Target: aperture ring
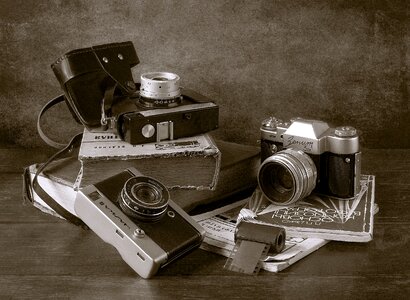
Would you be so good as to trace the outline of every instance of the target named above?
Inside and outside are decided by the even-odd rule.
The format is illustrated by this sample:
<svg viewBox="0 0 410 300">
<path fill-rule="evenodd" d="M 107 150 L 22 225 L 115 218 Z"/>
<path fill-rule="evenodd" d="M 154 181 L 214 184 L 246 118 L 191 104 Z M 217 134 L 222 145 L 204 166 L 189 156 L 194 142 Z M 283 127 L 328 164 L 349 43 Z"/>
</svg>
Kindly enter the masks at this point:
<svg viewBox="0 0 410 300">
<path fill-rule="evenodd" d="M 157 98 L 152 98 L 142 97 L 140 94 L 139 102 L 142 106 L 152 108 L 167 108 L 174 107 L 180 105 L 182 101 L 182 97 L 180 96 L 179 96 L 175 98 L 162 99 L 164 98 L 155 99 Z"/>
<path fill-rule="evenodd" d="M 118 198 L 118 201 L 121 208 L 126 214 L 144 221 L 154 221 L 158 219 L 166 212 L 170 198 L 168 189 L 158 181 L 150 177 L 142 176 L 138 176 L 130 178 L 126 181 L 122 190 Z"/>
<path fill-rule="evenodd" d="M 271 201 L 276 204 L 285 205 L 289 205 L 309 195 L 313 190 L 316 184 L 317 176 L 317 172 L 316 167 L 311 158 L 302 151 L 289 148 L 290 149 L 283 150 L 267 158 L 260 167 L 258 174 L 258 182 L 264 195 Z M 275 193 L 271 194 L 267 191 L 272 191 L 277 190 L 271 184 L 265 185 L 266 182 L 263 177 L 268 177 L 272 174 L 265 174 L 265 172 L 272 172 L 273 169 L 269 167 L 271 165 L 277 165 L 287 170 L 292 177 L 293 185 L 292 193 L 289 196 L 286 201 L 279 201 L 279 202 L 272 198 Z"/>
</svg>

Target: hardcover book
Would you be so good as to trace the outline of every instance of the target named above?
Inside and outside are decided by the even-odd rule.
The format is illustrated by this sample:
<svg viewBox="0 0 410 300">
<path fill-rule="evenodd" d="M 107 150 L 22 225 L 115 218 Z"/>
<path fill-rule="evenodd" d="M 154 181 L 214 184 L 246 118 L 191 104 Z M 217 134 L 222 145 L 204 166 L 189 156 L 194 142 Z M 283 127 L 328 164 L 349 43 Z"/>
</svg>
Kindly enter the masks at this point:
<svg viewBox="0 0 410 300">
<path fill-rule="evenodd" d="M 358 195 L 352 200 L 345 200 L 337 199 L 322 195 L 312 194 L 306 198 L 295 203 L 289 206 L 280 206 L 272 204 L 265 198 L 260 190 L 256 189 L 249 203 L 249 209 L 255 213 L 254 218 L 255 220 L 272 224 L 284 227 L 288 236 L 307 238 L 320 238 L 328 240 L 333 240 L 351 242 L 367 242 L 372 240 L 373 230 L 373 219 L 376 212 L 375 197 L 375 176 L 371 175 L 362 175 L 361 180 L 361 189 Z"/>
<path fill-rule="evenodd" d="M 186 211 L 190 211 L 200 205 L 205 205 L 222 200 L 235 194 L 248 190 L 252 190 L 256 185 L 256 174 L 259 164 L 259 147 L 249 146 L 221 141 L 217 141 L 217 145 L 220 150 L 222 158 L 220 172 L 217 186 L 213 191 L 209 190 L 177 189 L 170 189 L 171 198 Z M 73 187 L 76 181 L 81 165 L 77 158 L 73 157 L 54 161 L 38 178 L 38 182 L 49 195 L 70 212 L 75 214 L 74 209 L 74 203 L 76 196 L 76 189 Z M 33 192 L 33 197 L 32 201 L 34 206 L 45 212 L 53 215 L 57 215 L 38 195 Z M 29 166 L 30 175 L 32 180 L 37 169 L 37 164 Z"/>
<path fill-rule="evenodd" d="M 108 132 L 91 132 L 85 129 L 78 156 L 81 166 L 77 183 L 82 187 L 116 174 L 129 167 L 134 167 L 147 176 L 153 177 L 160 181 L 169 188 L 204 189 L 214 190 L 216 186 L 220 168 L 221 154 L 213 140 L 208 134 L 168 141 L 164 141 L 137 145 L 132 145 L 122 140 L 116 133 Z"/>
</svg>

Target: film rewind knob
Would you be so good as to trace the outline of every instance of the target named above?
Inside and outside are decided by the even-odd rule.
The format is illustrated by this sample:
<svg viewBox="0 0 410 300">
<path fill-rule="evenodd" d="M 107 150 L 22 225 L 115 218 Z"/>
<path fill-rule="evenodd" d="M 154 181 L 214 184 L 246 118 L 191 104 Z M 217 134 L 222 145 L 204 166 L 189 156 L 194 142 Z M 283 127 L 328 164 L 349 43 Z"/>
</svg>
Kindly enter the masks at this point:
<svg viewBox="0 0 410 300">
<path fill-rule="evenodd" d="M 155 127 L 153 125 L 149 124 L 148 124 L 144 126 L 143 125 L 142 131 L 141 129 L 142 134 L 145 138 L 149 138 L 153 136 L 155 133 Z"/>
</svg>

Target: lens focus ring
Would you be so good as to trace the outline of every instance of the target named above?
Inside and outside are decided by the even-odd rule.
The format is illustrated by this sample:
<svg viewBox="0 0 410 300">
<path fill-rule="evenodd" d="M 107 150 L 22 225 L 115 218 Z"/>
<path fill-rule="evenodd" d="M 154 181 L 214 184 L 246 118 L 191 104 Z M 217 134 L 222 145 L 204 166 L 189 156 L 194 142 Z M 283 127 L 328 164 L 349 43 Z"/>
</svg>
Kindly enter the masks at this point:
<svg viewBox="0 0 410 300">
<path fill-rule="evenodd" d="M 288 205 L 297 201 L 309 195 L 315 187 L 317 178 L 317 172 L 316 167 L 310 157 L 302 151 L 296 150 L 290 148 L 279 152 L 267 158 L 262 164 L 259 169 L 258 176 L 258 182 L 261 189 L 265 196 L 273 203 L 283 205 Z"/>
<path fill-rule="evenodd" d="M 169 198 L 169 193 L 165 186 L 164 186 L 158 181 L 152 178 L 143 176 L 133 177 L 127 180 L 119 196 L 118 200 L 121 208 L 128 215 L 143 221 L 155 221 L 161 218 L 167 209 Z"/>
<path fill-rule="evenodd" d="M 141 75 L 141 80 L 140 95 L 145 98 L 152 99 L 162 100 L 169 99 L 173 99 L 177 98 L 181 96 L 181 91 L 179 86 L 179 82 L 180 78 L 177 74 L 166 72 L 153 72 L 149 73 L 145 73 Z"/>
</svg>

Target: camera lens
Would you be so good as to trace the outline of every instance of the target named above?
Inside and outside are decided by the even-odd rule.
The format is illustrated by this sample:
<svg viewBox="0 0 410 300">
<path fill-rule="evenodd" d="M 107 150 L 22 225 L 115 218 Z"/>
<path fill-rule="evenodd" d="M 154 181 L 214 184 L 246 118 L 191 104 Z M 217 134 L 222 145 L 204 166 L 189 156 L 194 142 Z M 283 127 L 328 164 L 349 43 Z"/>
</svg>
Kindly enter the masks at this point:
<svg viewBox="0 0 410 300">
<path fill-rule="evenodd" d="M 316 185 L 317 173 L 316 167 L 310 157 L 302 151 L 296 150 L 290 148 L 279 152 L 267 158 L 260 166 L 258 174 L 258 183 L 260 188 L 266 197 L 273 203 L 281 205 L 287 205 L 295 202 L 309 195 Z"/>
<path fill-rule="evenodd" d="M 143 176 L 133 177 L 127 180 L 119 196 L 119 203 L 121 208 L 128 216 L 136 218 L 142 221 L 156 221 L 160 219 L 167 209 L 169 198 L 169 193 L 165 186 L 164 186 L 158 181 L 152 178 Z"/>
<path fill-rule="evenodd" d="M 153 72 L 149 73 L 145 73 L 141 75 L 140 100 L 140 104 L 146 107 L 168 107 L 177 106 L 181 101 L 181 92 L 179 84 L 180 77 L 176 74 L 167 72 Z"/>
</svg>

